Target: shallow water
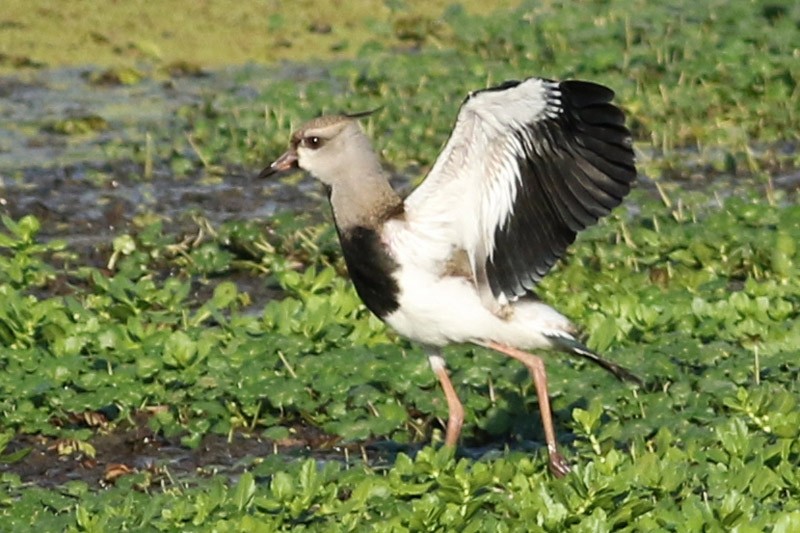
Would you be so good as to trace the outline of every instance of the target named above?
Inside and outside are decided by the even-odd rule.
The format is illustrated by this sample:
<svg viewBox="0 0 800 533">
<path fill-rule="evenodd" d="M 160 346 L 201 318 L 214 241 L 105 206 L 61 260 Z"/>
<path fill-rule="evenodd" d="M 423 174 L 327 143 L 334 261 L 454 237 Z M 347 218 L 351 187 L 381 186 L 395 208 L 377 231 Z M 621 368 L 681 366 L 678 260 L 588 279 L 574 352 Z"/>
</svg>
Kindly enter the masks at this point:
<svg viewBox="0 0 800 533">
<path fill-rule="evenodd" d="M 168 230 L 178 230 L 191 212 L 199 212 L 213 223 L 233 219 L 264 219 L 282 209 L 302 209 L 320 202 L 320 193 L 308 179 L 290 187 L 278 182 L 255 181 L 254 177 L 260 169 L 224 168 L 227 175 L 208 177 L 200 171 L 188 178 L 176 179 L 165 164 L 156 163 L 150 176 L 144 177 L 144 167 L 130 158 L 132 147 L 145 147 L 147 132 L 168 129 L 175 111 L 188 104 L 200 104 L 216 91 L 233 94 L 245 101 L 256 96 L 276 76 L 304 80 L 325 77 L 325 70 L 300 67 L 286 67 L 280 70 L 251 66 L 165 81 L 146 79 L 132 86 L 96 86 L 89 83 L 86 69 L 57 69 L 36 71 L 25 76 L 0 78 L 0 189 L 0 212 L 16 218 L 32 213 L 41 220 L 43 237 L 61 237 L 80 249 L 108 242 L 112 236 L 125 232 L 135 215 L 147 213 L 164 220 Z M 82 119 L 99 116 L 108 123 L 106 129 L 85 134 L 65 135 L 52 132 L 52 125 L 68 119 Z"/>
<path fill-rule="evenodd" d="M 43 237 L 61 237 L 83 252 L 109 242 L 112 237 L 126 231 L 135 215 L 148 214 L 164 220 L 167 231 L 191 227 L 189 213 L 199 213 L 214 224 L 232 219 L 264 219 L 281 210 L 298 211 L 321 205 L 322 193 L 309 178 L 288 185 L 279 181 L 256 181 L 259 168 L 225 168 L 220 176 L 207 176 L 201 170 L 187 178 L 175 178 L 166 162 L 155 162 L 151 175 L 145 177 L 143 165 L 131 159 L 132 150 L 146 148 L 148 132 L 168 132 L 176 112 L 185 105 L 199 105 L 215 94 L 228 94 L 245 103 L 256 99 L 275 79 L 310 80 L 331 79 L 325 68 L 285 64 L 281 69 L 252 65 L 163 80 L 146 78 L 133 85 L 98 85 L 90 83 L 91 68 L 42 69 L 14 77 L 0 77 L 0 190 L 0 212 L 16 218 L 32 213 L 41 220 Z M 682 157 L 686 165 L 680 176 L 661 180 L 662 185 L 691 190 L 714 188 L 722 196 L 759 185 L 747 180 L 741 182 L 724 171 L 713 171 L 707 160 L 716 155 L 686 150 Z M 108 127 L 87 134 L 67 135 L 52 132 L 53 125 L 68 119 L 77 119 L 101 116 Z M 796 171 L 774 176 L 772 186 L 794 191 L 800 187 L 800 179 Z M 641 176 L 639 188 L 655 192 L 655 184 L 645 176 Z M 769 149 L 784 154 L 797 153 L 797 146 L 786 145 Z M 646 150 L 640 153 L 640 160 L 661 157 Z M 399 176 L 399 183 L 404 187 L 414 176 Z M 264 164 L 274 154 L 264 154 Z"/>
</svg>

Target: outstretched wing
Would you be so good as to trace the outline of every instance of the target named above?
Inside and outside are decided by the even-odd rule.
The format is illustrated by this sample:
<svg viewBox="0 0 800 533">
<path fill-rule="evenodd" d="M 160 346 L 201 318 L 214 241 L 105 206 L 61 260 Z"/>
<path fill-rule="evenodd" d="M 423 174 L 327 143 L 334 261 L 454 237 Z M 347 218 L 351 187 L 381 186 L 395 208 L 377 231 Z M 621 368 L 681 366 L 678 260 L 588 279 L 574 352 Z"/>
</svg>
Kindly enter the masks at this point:
<svg viewBox="0 0 800 533">
<path fill-rule="evenodd" d="M 620 203 L 636 178 L 631 136 L 622 111 L 611 103 L 614 93 L 604 86 L 584 81 L 556 82 L 538 78 L 530 78 L 523 81 L 508 81 L 496 87 L 471 93 L 462 105 L 452 134 L 425 180 L 406 200 L 406 209 L 415 219 L 431 227 L 446 246 L 467 252 L 476 281 L 481 291 L 503 304 L 525 294 L 543 277 L 574 240 L 577 232 L 593 224 Z"/>
</svg>

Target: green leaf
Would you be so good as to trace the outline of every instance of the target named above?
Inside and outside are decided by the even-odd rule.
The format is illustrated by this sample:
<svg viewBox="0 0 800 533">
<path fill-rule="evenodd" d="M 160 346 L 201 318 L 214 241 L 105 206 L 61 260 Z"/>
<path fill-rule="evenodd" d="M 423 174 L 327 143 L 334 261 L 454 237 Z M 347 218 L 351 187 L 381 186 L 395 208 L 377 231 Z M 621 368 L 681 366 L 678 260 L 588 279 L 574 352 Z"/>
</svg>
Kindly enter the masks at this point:
<svg viewBox="0 0 800 533">
<path fill-rule="evenodd" d="M 197 352 L 197 346 L 195 341 L 182 331 L 178 330 L 171 333 L 164 344 L 164 360 L 167 365 L 183 368 L 188 367 L 193 361 Z"/>
<path fill-rule="evenodd" d="M 270 486 L 271 491 L 280 502 L 287 502 L 294 496 L 294 485 L 291 477 L 285 472 L 276 472 L 273 476 Z"/>
<path fill-rule="evenodd" d="M 247 509 L 251 506 L 256 489 L 255 480 L 253 476 L 249 471 L 245 471 L 241 476 L 234 489 L 232 496 L 232 500 L 234 504 L 239 511 L 243 511 Z"/>
</svg>

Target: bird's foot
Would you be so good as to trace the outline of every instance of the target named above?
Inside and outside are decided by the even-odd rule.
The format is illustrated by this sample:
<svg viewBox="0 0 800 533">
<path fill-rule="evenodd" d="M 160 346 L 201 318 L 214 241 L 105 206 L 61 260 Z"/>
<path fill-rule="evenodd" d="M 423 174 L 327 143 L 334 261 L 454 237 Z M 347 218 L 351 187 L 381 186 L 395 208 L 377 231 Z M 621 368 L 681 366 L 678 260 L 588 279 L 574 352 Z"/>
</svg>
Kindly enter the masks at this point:
<svg viewBox="0 0 800 533">
<path fill-rule="evenodd" d="M 566 460 L 559 452 L 555 451 L 549 454 L 549 468 L 553 475 L 559 478 L 563 477 L 571 471 L 571 468 Z"/>
</svg>

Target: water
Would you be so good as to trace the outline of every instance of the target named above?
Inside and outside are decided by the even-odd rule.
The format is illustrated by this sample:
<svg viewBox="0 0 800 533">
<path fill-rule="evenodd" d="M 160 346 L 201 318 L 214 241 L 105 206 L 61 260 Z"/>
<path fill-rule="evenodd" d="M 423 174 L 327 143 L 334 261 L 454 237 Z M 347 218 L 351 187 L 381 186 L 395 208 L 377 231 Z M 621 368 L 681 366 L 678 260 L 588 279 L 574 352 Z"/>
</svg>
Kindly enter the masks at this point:
<svg viewBox="0 0 800 533">
<path fill-rule="evenodd" d="M 201 170 L 188 178 L 176 179 L 165 166 L 156 166 L 146 179 L 143 166 L 127 157 L 135 147 L 146 146 L 146 133 L 168 129 L 174 114 L 185 105 L 199 105 L 215 93 L 222 92 L 244 100 L 254 99 L 275 76 L 303 79 L 318 78 L 326 74 L 320 69 L 289 67 L 279 70 L 249 66 L 222 70 L 200 76 L 178 78 L 165 81 L 146 79 L 132 86 L 94 86 L 88 80 L 88 69 L 70 68 L 35 71 L 22 77 L 0 79 L 0 213 L 16 218 L 32 213 L 41 220 L 43 238 L 59 237 L 80 248 L 96 246 L 127 230 L 135 215 L 146 213 L 165 221 L 168 230 L 177 230 L 188 220 L 187 213 L 198 212 L 214 224 L 232 219 L 264 219 L 281 210 L 302 210 L 321 201 L 320 192 L 309 179 L 291 187 L 276 181 L 265 182 L 253 179 L 260 169 L 225 168 L 226 175 L 208 178 Z M 69 136 L 51 132 L 52 125 L 68 118 L 101 117 L 108 123 L 105 130 Z"/>
<path fill-rule="evenodd" d="M 277 78 L 299 81 L 329 80 L 336 91 L 338 84 L 324 68 L 287 64 L 279 69 L 253 65 L 223 69 L 196 75 L 157 80 L 146 78 L 132 86 L 98 86 L 89 82 L 91 68 L 42 69 L 0 81 L 0 212 L 16 218 L 34 213 L 42 222 L 43 236 L 64 238 L 81 252 L 108 242 L 116 235 L 128 231 L 135 215 L 148 214 L 164 221 L 168 232 L 191 227 L 190 213 L 200 213 L 214 224 L 233 219 L 266 219 L 278 211 L 316 210 L 323 200 L 318 187 L 308 178 L 290 186 L 277 180 L 259 181 L 253 178 L 261 168 L 226 168 L 223 176 L 205 176 L 201 170 L 188 178 L 175 179 L 167 165 L 157 165 L 145 179 L 143 166 L 131 158 L 132 150 L 146 146 L 146 132 L 168 132 L 176 112 L 186 105 L 199 105 L 220 93 L 260 107 L 256 100 Z M 722 197 L 752 189 L 756 184 L 746 179 L 742 182 L 723 171 L 710 171 L 709 158 L 723 161 L 728 155 L 685 150 L 681 160 L 686 162 L 682 178 L 662 179 L 660 183 L 690 190 L 713 188 Z M 69 118 L 100 116 L 107 122 L 107 129 L 83 135 L 60 135 L 49 130 L 52 125 Z M 800 178 L 795 171 L 773 177 L 772 186 L 794 191 L 800 188 Z M 785 154 L 797 153 L 797 146 L 786 143 L 779 147 L 753 147 L 753 151 L 768 149 Z M 642 176 L 639 188 L 655 193 L 655 183 Z M 640 155 L 644 161 L 658 156 L 645 148 Z M 400 176 L 399 182 L 405 187 L 413 176 Z M 635 212 L 636 205 L 625 202 Z"/>
</svg>

